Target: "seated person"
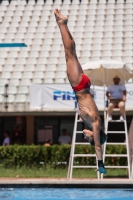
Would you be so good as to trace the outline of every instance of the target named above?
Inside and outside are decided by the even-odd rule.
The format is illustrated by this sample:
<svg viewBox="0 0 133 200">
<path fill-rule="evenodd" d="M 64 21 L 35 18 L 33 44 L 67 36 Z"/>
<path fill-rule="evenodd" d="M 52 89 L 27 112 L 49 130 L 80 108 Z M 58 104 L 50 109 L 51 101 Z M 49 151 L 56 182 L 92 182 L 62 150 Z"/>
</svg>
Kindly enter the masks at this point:
<svg viewBox="0 0 133 200">
<path fill-rule="evenodd" d="M 11 144 L 10 143 L 9 132 L 7 131 L 4 132 L 4 138 L 2 146 L 3 144 L 3 146 L 7 146 Z"/>
<path fill-rule="evenodd" d="M 121 112 L 120 120 L 124 120 L 125 107 L 126 95 L 126 89 L 124 84 L 120 84 L 120 80 L 119 76 L 115 76 L 113 79 L 114 84 L 110 85 L 107 89 L 106 95 L 109 100 L 109 104 L 108 109 L 109 120 L 112 120 L 112 112 L 114 107 L 117 106 L 120 108 L 120 114 Z"/>
<path fill-rule="evenodd" d="M 58 142 L 60 144 L 71 144 L 71 140 L 70 136 L 67 135 L 67 130 L 66 129 L 62 129 L 62 135 L 59 137 Z"/>
<path fill-rule="evenodd" d="M 46 141 L 44 145 L 45 146 L 50 146 L 50 139 L 46 140 Z"/>
</svg>

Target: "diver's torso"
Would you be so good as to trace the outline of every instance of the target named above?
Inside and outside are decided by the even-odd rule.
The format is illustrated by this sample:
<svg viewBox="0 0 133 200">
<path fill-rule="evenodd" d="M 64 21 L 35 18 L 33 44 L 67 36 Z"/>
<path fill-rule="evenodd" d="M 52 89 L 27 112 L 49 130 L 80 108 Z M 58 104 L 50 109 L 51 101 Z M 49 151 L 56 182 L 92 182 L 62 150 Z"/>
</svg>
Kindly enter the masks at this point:
<svg viewBox="0 0 133 200">
<path fill-rule="evenodd" d="M 98 117 L 99 117 L 98 110 L 96 105 L 94 101 L 89 92 L 89 89 L 84 89 L 86 90 L 83 90 L 76 92 L 76 96 L 78 103 L 80 114 L 81 117 L 83 121 L 87 127 L 92 129 L 91 123 Z"/>
</svg>

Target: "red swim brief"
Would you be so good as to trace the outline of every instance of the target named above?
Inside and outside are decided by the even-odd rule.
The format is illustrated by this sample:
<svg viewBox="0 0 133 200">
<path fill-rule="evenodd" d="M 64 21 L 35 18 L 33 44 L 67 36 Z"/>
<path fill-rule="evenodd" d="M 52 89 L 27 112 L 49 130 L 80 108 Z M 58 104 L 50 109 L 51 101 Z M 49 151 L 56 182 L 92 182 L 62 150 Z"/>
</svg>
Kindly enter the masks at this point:
<svg viewBox="0 0 133 200">
<path fill-rule="evenodd" d="M 75 92 L 88 88 L 90 88 L 91 84 L 90 80 L 86 75 L 82 74 L 82 78 L 80 82 L 77 86 L 73 87 L 72 87 L 74 91 Z"/>
</svg>

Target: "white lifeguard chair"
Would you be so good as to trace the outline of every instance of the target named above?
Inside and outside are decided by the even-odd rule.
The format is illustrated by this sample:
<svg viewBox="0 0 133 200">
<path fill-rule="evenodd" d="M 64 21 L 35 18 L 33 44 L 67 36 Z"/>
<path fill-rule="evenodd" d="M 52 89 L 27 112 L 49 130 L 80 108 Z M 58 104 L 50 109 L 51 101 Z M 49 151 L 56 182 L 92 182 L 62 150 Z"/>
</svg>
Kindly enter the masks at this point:
<svg viewBox="0 0 133 200">
<path fill-rule="evenodd" d="M 122 120 L 110 120 L 109 122 L 109 117 L 107 113 L 106 122 L 105 132 L 107 135 L 112 134 L 124 134 L 125 136 L 125 141 L 123 143 L 119 142 L 106 142 L 104 145 L 103 155 L 103 159 L 104 163 L 106 159 L 108 157 L 120 157 L 127 158 L 127 165 L 125 166 L 106 166 L 105 164 L 105 168 L 118 168 L 116 169 L 121 168 L 126 169 L 127 167 L 128 173 L 128 177 L 131 178 L 130 171 L 131 173 L 130 166 L 130 162 L 129 147 L 128 138 L 127 127 L 126 114 L 124 114 L 124 119 Z M 106 154 L 106 149 L 107 145 L 124 145 L 126 148 L 126 154 Z M 122 131 L 110 131 L 108 130 L 109 124 L 110 123 L 123 123 L 124 125 L 124 130 Z M 103 178 L 103 175 L 100 177 Z M 116 110 L 116 108 L 113 109 Z"/>
<path fill-rule="evenodd" d="M 67 177 L 68 179 L 72 179 L 72 175 L 74 167 L 75 168 L 92 168 L 96 169 L 97 167 L 97 159 L 96 154 L 75 154 L 75 146 L 78 145 L 90 145 L 90 143 L 80 142 L 76 142 L 76 136 L 77 134 L 81 134 L 84 132 L 82 131 L 78 131 L 77 128 L 78 123 L 83 123 L 82 121 L 78 120 L 78 112 L 76 112 L 75 116 L 75 120 L 73 134 L 72 142 L 71 147 L 69 162 L 68 172 Z M 74 165 L 74 158 L 76 157 L 95 157 L 96 159 L 96 165 L 93 166 L 87 165 L 88 166 L 84 165 Z M 97 172 L 97 177 L 99 180 L 100 175 L 99 177 L 99 172 Z"/>
</svg>

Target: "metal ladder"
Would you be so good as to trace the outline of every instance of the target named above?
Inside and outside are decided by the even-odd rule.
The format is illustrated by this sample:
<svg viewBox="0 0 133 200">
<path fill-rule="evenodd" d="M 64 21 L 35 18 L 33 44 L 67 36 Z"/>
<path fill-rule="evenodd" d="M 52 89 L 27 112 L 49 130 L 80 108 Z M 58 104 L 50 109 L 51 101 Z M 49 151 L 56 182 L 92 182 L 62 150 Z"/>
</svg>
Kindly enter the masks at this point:
<svg viewBox="0 0 133 200">
<path fill-rule="evenodd" d="M 80 134 L 84 133 L 81 131 L 77 131 L 77 126 L 78 122 L 83 123 L 82 121 L 78 120 L 78 113 L 76 112 L 75 116 L 75 120 L 73 134 L 72 142 L 71 147 L 69 162 L 68 171 L 67 177 L 68 179 L 72 179 L 72 176 L 73 168 L 97 168 L 97 166 L 74 166 L 74 158 L 77 157 L 96 157 L 96 154 L 74 154 L 75 149 L 75 145 L 90 145 L 89 143 L 85 143 L 81 142 L 82 143 L 76 142 L 76 134 Z M 99 172 L 97 172 L 97 176 L 99 179 Z M 97 165 L 98 164 L 97 162 L 97 158 L 96 161 Z"/>
<path fill-rule="evenodd" d="M 131 178 L 130 173 L 130 161 L 129 150 L 128 135 L 127 130 L 126 115 L 124 115 L 124 120 L 113 120 L 109 121 L 108 118 L 109 117 L 107 113 L 106 127 L 105 130 L 107 131 L 105 132 L 107 135 L 111 133 L 112 134 L 121 133 L 125 134 L 125 142 L 123 143 L 118 143 L 114 142 L 114 143 L 107 142 L 104 144 L 103 157 L 103 161 L 105 161 L 105 158 L 108 157 L 127 157 L 127 166 L 105 166 L 105 168 L 127 168 L 128 170 L 128 174 L 129 178 Z M 108 145 L 126 145 L 126 152 L 128 153 L 124 154 L 105 154 L 106 150 L 106 146 Z M 113 123 L 115 122 L 120 123 L 124 123 L 124 129 L 126 130 L 122 131 L 108 131 L 108 127 L 109 123 Z M 103 178 L 103 175 L 100 177 Z"/>
</svg>

